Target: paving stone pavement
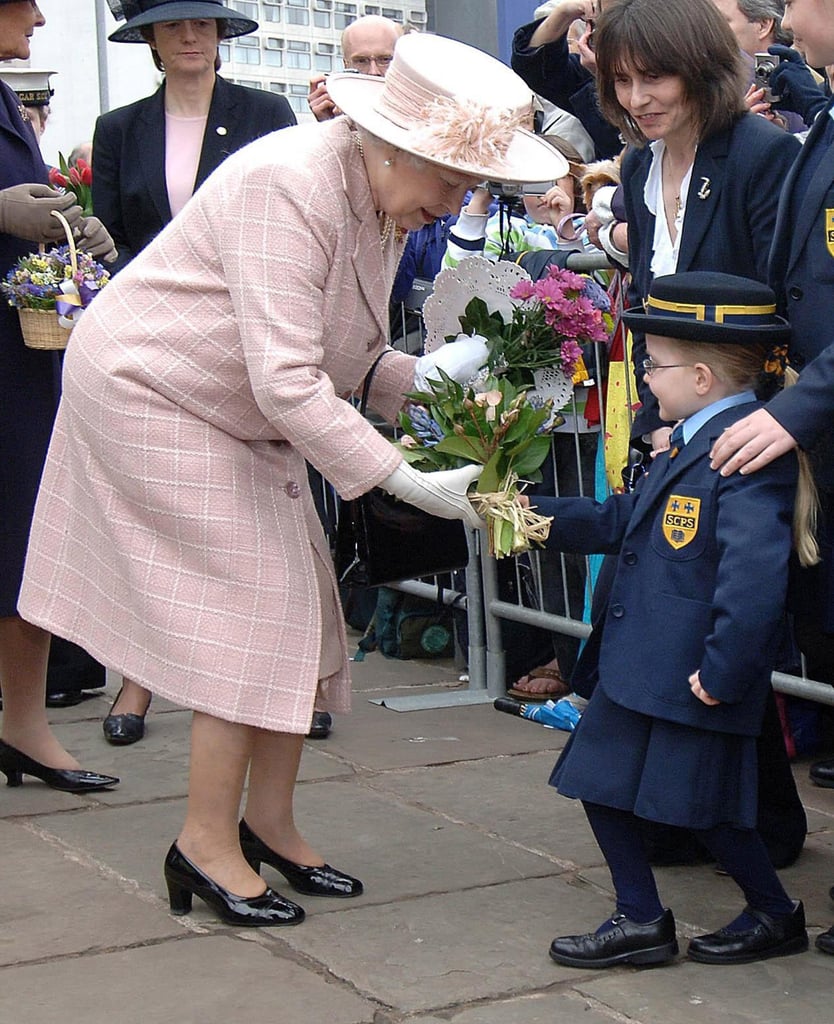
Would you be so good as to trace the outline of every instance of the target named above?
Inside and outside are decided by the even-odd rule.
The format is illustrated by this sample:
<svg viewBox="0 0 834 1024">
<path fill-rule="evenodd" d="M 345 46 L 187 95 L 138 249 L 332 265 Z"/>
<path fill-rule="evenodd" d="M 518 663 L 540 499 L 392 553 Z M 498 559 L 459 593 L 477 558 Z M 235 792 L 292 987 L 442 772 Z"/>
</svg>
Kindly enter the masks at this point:
<svg viewBox="0 0 834 1024">
<path fill-rule="evenodd" d="M 462 687 L 452 662 L 390 661 L 375 653 L 354 667 L 355 712 L 337 719 L 330 739 L 306 742 L 295 809 L 302 828 L 330 862 L 365 880 L 365 895 L 350 901 L 298 897 L 309 918 L 298 928 L 241 930 L 225 925 L 198 899 L 190 916 L 169 915 L 161 860 L 182 821 L 187 782 L 188 713 L 155 700 L 144 742 L 128 748 L 109 747 L 99 727 L 115 687 L 76 707 L 49 713 L 59 735 L 85 766 L 122 776 L 119 788 L 92 797 L 60 794 L 29 778 L 19 789 L 0 789 L 0 1024 L 406 1024 L 600 1024 L 629 1021 L 638 1024 L 831 1024 L 834 959 L 817 952 L 725 969 L 695 964 L 685 958 L 686 937 L 724 925 L 741 906 L 734 884 L 708 866 L 658 869 L 661 892 L 679 922 L 682 956 L 664 968 L 579 971 L 557 966 L 546 955 L 553 935 L 592 929 L 612 911 L 611 881 L 577 804 L 555 795 L 545 781 L 567 734 L 497 713 L 488 704 L 398 713 L 369 701 L 380 696 L 442 692 Z M 804 900 L 812 938 L 834 921 L 828 890 L 834 879 L 834 792 L 809 785 L 806 760 L 795 766 L 812 830 L 800 861 L 782 874 L 788 892 Z M 291 895 L 281 877 L 266 868 L 266 881 Z"/>
</svg>

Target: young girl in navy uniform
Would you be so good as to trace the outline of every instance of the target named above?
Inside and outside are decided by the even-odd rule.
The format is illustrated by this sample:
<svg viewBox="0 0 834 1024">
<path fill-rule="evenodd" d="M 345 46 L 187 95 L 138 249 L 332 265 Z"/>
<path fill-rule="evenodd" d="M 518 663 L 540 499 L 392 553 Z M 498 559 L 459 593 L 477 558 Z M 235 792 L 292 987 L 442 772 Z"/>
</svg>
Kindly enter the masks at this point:
<svg viewBox="0 0 834 1024">
<path fill-rule="evenodd" d="M 694 271 L 656 278 L 645 306 L 625 314 L 630 326 L 647 332 L 645 379 L 658 401 L 663 419 L 678 422 L 669 451 L 660 453 L 633 493 L 615 494 L 602 504 L 588 498 L 535 498 L 540 512 L 555 516 L 548 545 L 577 552 L 618 553 L 616 570 L 601 607 L 592 611 L 593 629 L 571 681 L 591 701 L 550 779 L 561 794 L 582 800 L 589 822 L 611 872 L 617 899 L 616 913 L 593 933 L 555 938 L 549 955 L 560 964 L 581 967 L 663 963 L 678 953 L 673 913 L 661 903 L 640 831 L 641 819 L 689 828 L 742 889 L 747 905 L 738 917 L 719 931 L 691 939 L 688 956 L 705 963 L 739 963 L 799 952 L 808 947 L 803 905 L 786 895 L 756 829 L 757 787 L 756 744 L 783 625 L 789 558 L 794 542 L 806 562 L 815 560 L 814 541 L 806 526 L 793 523 L 799 466 L 796 454 L 785 455 L 754 476 L 721 476 L 710 469 L 708 452 L 721 430 L 760 406 L 755 393 L 765 367 L 780 367 L 790 328 L 775 312 L 775 295 L 766 285 L 729 275 Z"/>
</svg>

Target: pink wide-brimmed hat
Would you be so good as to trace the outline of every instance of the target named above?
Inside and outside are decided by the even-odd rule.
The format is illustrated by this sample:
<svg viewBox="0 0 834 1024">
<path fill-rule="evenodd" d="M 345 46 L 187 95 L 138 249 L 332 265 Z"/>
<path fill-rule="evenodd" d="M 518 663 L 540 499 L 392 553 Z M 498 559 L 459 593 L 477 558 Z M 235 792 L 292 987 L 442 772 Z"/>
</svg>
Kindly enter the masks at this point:
<svg viewBox="0 0 834 1024">
<path fill-rule="evenodd" d="M 568 174 L 567 161 L 557 150 L 523 126 L 532 123 L 533 93 L 511 68 L 485 52 L 452 39 L 424 33 L 411 33 L 399 38 L 385 78 L 341 72 L 327 77 L 327 90 L 334 103 L 356 124 L 399 149 L 439 165 L 486 180 L 518 183 L 553 180 Z"/>
</svg>

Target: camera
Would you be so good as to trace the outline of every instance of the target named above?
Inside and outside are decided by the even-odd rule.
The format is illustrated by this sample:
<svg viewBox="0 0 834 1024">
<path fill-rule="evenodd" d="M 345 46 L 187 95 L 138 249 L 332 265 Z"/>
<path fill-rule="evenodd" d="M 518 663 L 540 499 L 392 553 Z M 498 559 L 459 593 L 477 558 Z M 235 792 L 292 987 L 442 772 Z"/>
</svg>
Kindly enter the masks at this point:
<svg viewBox="0 0 834 1024">
<path fill-rule="evenodd" d="M 757 87 L 764 89 L 764 101 L 772 104 L 778 102 L 782 97 L 773 94 L 770 88 L 770 78 L 780 61 L 768 52 L 754 54 L 754 82 Z"/>
<path fill-rule="evenodd" d="M 558 183 L 554 180 L 549 181 L 531 182 L 522 184 L 486 181 L 483 185 L 496 199 L 511 200 L 527 195 L 543 195 Z"/>
</svg>

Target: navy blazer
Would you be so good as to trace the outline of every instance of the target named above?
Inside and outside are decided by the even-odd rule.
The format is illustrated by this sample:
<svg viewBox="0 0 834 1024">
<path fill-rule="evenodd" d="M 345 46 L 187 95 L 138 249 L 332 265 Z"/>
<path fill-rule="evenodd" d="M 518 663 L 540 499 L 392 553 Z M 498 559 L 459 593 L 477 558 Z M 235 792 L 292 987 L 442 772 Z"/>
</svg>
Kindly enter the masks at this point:
<svg viewBox="0 0 834 1024">
<path fill-rule="evenodd" d="M 96 123 L 93 144 L 94 161 L 93 192 L 93 210 L 109 230 L 119 251 L 115 269 L 120 269 L 154 238 L 171 219 L 165 176 L 165 83 L 153 95 L 100 116 Z M 296 123 L 296 118 L 285 97 L 268 92 L 238 86 L 216 76 L 195 183 L 195 190 L 226 157 L 261 136 Z"/>
<path fill-rule="evenodd" d="M 726 273 L 766 281 L 768 257 L 773 237 L 780 189 L 801 147 L 796 138 L 758 115 L 744 114 L 729 131 L 718 133 L 699 143 L 692 172 L 677 266 L 677 272 L 704 270 Z M 649 147 L 629 150 L 623 159 L 622 174 L 629 231 L 629 259 L 632 281 L 629 291 L 629 305 L 643 304 L 650 288 L 655 218 L 645 206 L 644 189 L 653 156 Z M 639 395 L 643 406 L 635 418 L 632 434 L 638 438 L 662 425 L 656 401 L 644 381 L 641 366 L 646 355 L 644 334 L 633 332 L 633 358 Z"/>
<path fill-rule="evenodd" d="M 824 111 L 819 114 L 795 163 L 786 179 L 780 202 L 770 258 L 769 282 L 779 297 L 780 309 L 789 319 L 792 331 L 790 359 L 802 373 L 797 386 L 779 393 L 768 405 L 768 410 L 805 449 L 821 440 L 821 482 L 829 490 L 834 490 L 834 444 L 830 435 L 834 418 L 834 223 L 834 143 L 826 136 L 833 132 L 829 112 L 834 104 L 833 98 Z M 805 186 L 804 196 L 796 196 L 796 186 L 801 177 Z M 809 180 L 806 167 L 815 166 Z"/>
<path fill-rule="evenodd" d="M 703 729 L 746 735 L 759 734 L 783 621 L 798 465 L 792 452 L 752 475 L 723 477 L 709 468 L 708 451 L 723 429 L 761 405 L 756 402 L 725 410 L 702 427 L 676 457 L 660 454 L 633 493 L 615 494 L 601 504 L 589 498 L 535 498 L 540 513 L 555 516 L 547 546 L 582 553 L 618 553 L 610 586 L 595 589 L 599 599 L 593 615 L 593 630 L 580 657 L 571 683 L 586 696 L 597 682 L 612 701 L 646 715 Z M 692 695 L 687 678 L 699 669 L 702 686 L 722 704 L 710 708 Z"/>
</svg>

